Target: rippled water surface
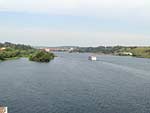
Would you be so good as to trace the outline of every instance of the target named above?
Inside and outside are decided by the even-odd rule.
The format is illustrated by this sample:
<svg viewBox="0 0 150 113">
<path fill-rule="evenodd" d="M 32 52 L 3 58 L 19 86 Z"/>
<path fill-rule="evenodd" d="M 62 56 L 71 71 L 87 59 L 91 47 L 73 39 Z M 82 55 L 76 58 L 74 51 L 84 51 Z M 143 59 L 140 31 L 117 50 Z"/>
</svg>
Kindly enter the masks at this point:
<svg viewBox="0 0 150 113">
<path fill-rule="evenodd" d="M 2 62 L 0 62 L 0 105 L 7 106 L 9 107 L 9 113 L 150 113 L 150 59 L 144 59 L 128 57 L 108 56 L 98 56 L 98 61 L 94 61 L 94 62 L 87 60 L 90 54 L 86 53 L 85 54 L 71 53 L 56 53 L 58 57 L 49 63 L 39 63 L 31 62 L 23 58 L 18 60 L 14 60 Z"/>
</svg>

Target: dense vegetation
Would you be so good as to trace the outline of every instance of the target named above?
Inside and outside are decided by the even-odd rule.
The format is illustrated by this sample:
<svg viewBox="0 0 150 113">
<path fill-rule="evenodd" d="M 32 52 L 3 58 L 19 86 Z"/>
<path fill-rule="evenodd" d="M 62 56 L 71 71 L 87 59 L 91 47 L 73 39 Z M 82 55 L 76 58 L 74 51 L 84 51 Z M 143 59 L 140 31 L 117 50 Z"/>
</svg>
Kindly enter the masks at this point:
<svg viewBox="0 0 150 113">
<path fill-rule="evenodd" d="M 48 62 L 55 57 L 53 53 L 49 53 L 43 50 L 44 51 L 36 49 L 28 45 L 18 44 L 14 44 L 7 42 L 3 43 L 0 43 L 0 60 L 14 59 L 22 57 L 28 57 L 30 61 L 44 62 Z M 104 54 L 121 55 L 128 55 L 123 53 L 125 53 L 126 52 L 131 53 L 133 54 L 129 56 L 132 56 L 146 58 L 150 58 L 150 47 L 131 47 L 117 46 L 111 47 L 113 46 L 104 47 L 106 46 L 101 46 L 97 47 L 77 47 L 71 52 L 85 52 L 100 53 Z M 2 48 L 5 48 L 3 51 Z"/>
<path fill-rule="evenodd" d="M 125 47 L 127 48 L 123 48 L 119 51 L 127 51 L 133 53 L 133 56 L 137 57 L 146 58 L 150 58 L 150 47 Z"/>
<path fill-rule="evenodd" d="M 28 45 L 20 44 L 15 44 L 8 42 L 4 42 L 6 43 L 0 43 L 0 49 L 2 47 L 6 47 L 19 50 L 27 50 L 34 49 L 34 48 Z"/>
<path fill-rule="evenodd" d="M 76 52 L 89 52 L 98 53 L 98 52 L 106 54 L 112 54 L 116 51 L 118 51 L 123 47 L 119 46 L 111 47 L 100 46 L 98 47 L 79 47 L 74 50 Z"/>
<path fill-rule="evenodd" d="M 98 47 L 79 47 L 73 50 L 75 51 L 72 52 L 86 52 L 99 53 L 106 54 L 121 55 L 126 55 L 122 53 L 126 52 L 129 52 L 133 54 L 131 55 L 137 57 L 150 58 L 150 47 L 132 47 L 118 46 L 110 47 L 100 46 Z"/>
<path fill-rule="evenodd" d="M 40 62 L 49 62 L 54 55 L 52 53 L 48 53 L 44 51 L 41 52 L 41 50 L 36 49 L 28 45 L 18 44 L 14 44 L 7 42 L 3 43 L 0 43 L 0 48 L 6 48 L 3 50 L 0 49 L 0 60 L 16 59 L 17 58 L 24 57 L 28 57 L 31 61 L 31 56 L 35 56 L 34 58 L 36 57 L 35 54 L 40 53 L 41 53 L 41 55 L 43 59 L 45 58 L 46 60 L 40 60 Z M 38 61 L 39 63 L 39 60 L 32 60 L 34 61 Z M 51 56 L 48 56 L 49 55 Z"/>
<path fill-rule="evenodd" d="M 53 57 L 55 57 L 53 53 L 51 53 L 43 51 L 37 51 L 36 53 L 32 54 L 29 58 L 30 61 L 45 62 L 48 62 L 53 59 L 55 58 Z"/>
</svg>

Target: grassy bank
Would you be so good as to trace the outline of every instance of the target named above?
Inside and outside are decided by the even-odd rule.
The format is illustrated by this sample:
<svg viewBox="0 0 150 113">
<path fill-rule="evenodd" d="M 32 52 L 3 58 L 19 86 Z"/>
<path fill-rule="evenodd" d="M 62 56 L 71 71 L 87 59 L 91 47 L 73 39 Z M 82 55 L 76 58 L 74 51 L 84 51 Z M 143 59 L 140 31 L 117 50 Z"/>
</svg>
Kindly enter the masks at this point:
<svg viewBox="0 0 150 113">
<path fill-rule="evenodd" d="M 132 53 L 134 57 L 145 58 L 150 58 L 150 47 L 126 47 L 128 48 L 123 48 L 119 51 L 124 52 L 124 51 L 127 52 L 131 52 Z"/>
<path fill-rule="evenodd" d="M 97 47 L 79 47 L 73 50 L 75 51 L 72 52 L 82 52 L 80 53 L 84 52 L 88 52 L 102 54 L 108 54 L 115 55 L 126 56 L 130 56 L 142 58 L 150 58 L 150 47 L 133 47 L 117 46 L 112 46 L 114 47 L 110 46 L 107 47 L 101 46 Z"/>
</svg>

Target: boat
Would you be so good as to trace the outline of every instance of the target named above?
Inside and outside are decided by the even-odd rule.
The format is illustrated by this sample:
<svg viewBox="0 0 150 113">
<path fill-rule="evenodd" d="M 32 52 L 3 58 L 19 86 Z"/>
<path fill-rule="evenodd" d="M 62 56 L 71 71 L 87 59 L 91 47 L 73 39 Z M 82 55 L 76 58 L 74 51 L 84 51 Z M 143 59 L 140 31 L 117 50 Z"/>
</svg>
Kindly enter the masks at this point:
<svg viewBox="0 0 150 113">
<path fill-rule="evenodd" d="M 96 61 L 97 59 L 97 57 L 95 56 L 89 56 L 89 58 L 88 59 L 92 61 Z"/>
</svg>

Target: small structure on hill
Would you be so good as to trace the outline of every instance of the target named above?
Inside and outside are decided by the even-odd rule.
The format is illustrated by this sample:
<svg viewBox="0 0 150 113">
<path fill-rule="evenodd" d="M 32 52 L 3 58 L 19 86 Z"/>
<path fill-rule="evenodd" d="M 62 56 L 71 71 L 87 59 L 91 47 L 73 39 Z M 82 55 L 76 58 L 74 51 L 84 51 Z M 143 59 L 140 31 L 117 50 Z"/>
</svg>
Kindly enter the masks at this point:
<svg viewBox="0 0 150 113">
<path fill-rule="evenodd" d="M 120 52 L 119 55 L 122 56 L 133 56 L 133 53 L 129 52 Z"/>
<path fill-rule="evenodd" d="M 0 51 L 2 51 L 6 50 L 5 46 L 4 48 L 3 46 L 1 49 L 0 47 Z"/>
</svg>

